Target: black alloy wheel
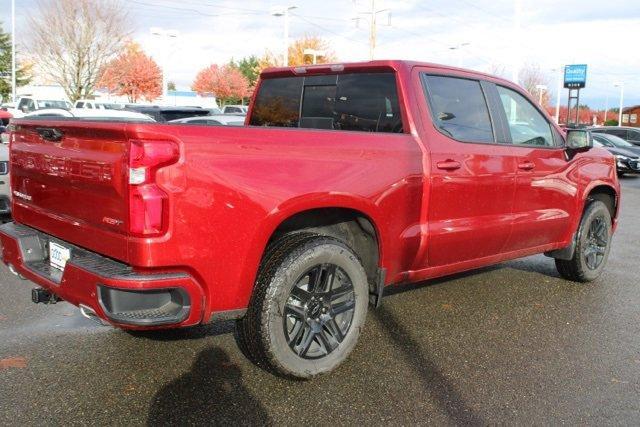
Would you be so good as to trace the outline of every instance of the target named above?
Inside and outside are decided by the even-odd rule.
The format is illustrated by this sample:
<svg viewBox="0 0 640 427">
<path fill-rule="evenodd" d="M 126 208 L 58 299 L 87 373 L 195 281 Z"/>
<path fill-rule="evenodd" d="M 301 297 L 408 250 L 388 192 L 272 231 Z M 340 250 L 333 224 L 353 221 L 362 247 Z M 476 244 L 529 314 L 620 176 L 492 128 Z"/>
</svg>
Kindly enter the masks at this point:
<svg viewBox="0 0 640 427">
<path fill-rule="evenodd" d="M 583 254 L 587 267 L 592 270 L 597 270 L 604 261 L 609 241 L 608 231 L 604 216 L 598 216 L 593 218 L 589 226 L 586 243 L 584 246 Z"/>
<path fill-rule="evenodd" d="M 346 272 L 335 264 L 323 264 L 315 266 L 303 274 L 293 287 L 285 304 L 285 310 L 283 318 L 283 325 L 286 339 L 291 349 L 299 356 L 306 359 L 315 359 L 325 357 L 338 347 L 350 330 L 355 308 L 355 296 L 353 284 Z"/>
</svg>

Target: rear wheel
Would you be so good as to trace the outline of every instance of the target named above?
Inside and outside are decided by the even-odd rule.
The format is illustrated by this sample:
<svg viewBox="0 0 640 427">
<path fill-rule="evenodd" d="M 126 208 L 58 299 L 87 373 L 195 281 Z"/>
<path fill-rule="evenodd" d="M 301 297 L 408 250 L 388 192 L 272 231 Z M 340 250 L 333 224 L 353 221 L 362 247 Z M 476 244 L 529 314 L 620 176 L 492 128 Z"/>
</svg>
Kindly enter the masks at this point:
<svg viewBox="0 0 640 427">
<path fill-rule="evenodd" d="M 557 269 L 561 276 L 566 279 L 578 282 L 587 282 L 597 279 L 602 273 L 608 259 L 611 244 L 612 230 L 611 214 L 607 206 L 601 200 L 594 200 L 589 204 L 584 213 L 578 232 L 575 251 L 572 260 L 555 260 Z"/>
<path fill-rule="evenodd" d="M 247 356 L 260 366 L 278 374 L 299 379 L 307 379 L 332 370 L 345 360 L 355 346 L 366 316 L 368 301 L 368 289 L 367 276 L 357 255 L 347 246 L 337 239 L 306 233 L 299 233 L 279 240 L 268 249 L 262 264 L 251 303 L 246 316 L 237 323 L 238 343 Z"/>
</svg>

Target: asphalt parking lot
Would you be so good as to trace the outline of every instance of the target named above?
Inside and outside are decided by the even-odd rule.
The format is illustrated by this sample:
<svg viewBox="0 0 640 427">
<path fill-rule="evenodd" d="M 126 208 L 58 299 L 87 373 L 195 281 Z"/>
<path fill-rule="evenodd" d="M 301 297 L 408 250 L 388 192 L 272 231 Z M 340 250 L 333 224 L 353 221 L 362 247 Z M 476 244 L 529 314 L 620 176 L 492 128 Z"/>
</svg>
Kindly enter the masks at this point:
<svg viewBox="0 0 640 427">
<path fill-rule="evenodd" d="M 304 384 L 276 378 L 252 365 L 242 355 L 234 342 L 232 322 L 188 330 L 134 335 L 92 323 L 80 316 L 77 309 L 65 303 L 47 307 L 30 303 L 31 284 L 17 279 L 3 266 L 0 270 L 0 425 L 139 424 L 353 424 L 363 422 L 378 424 L 618 424 L 640 424 L 640 301 L 638 243 L 640 239 L 640 178 L 624 178 L 623 183 L 623 210 L 607 270 L 597 282 L 585 285 L 561 281 L 550 259 L 538 256 L 415 286 L 406 291 L 392 291 L 378 311 L 370 311 L 365 332 L 349 361 L 332 374 Z"/>
</svg>

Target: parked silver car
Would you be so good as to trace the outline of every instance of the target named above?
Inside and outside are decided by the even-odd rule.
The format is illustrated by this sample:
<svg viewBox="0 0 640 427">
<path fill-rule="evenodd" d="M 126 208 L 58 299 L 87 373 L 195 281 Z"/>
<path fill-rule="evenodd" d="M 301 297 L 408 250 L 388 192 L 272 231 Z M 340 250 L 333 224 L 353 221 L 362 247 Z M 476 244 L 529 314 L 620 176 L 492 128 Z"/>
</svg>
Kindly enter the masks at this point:
<svg viewBox="0 0 640 427">
<path fill-rule="evenodd" d="M 167 123 L 175 123 L 188 124 L 197 125 L 195 124 L 204 125 L 217 125 L 236 126 L 240 126 L 244 125 L 245 116 L 240 114 L 235 115 L 233 114 L 226 114 L 222 115 L 216 115 L 193 117 L 185 118 L 181 119 L 173 120 Z"/>
</svg>

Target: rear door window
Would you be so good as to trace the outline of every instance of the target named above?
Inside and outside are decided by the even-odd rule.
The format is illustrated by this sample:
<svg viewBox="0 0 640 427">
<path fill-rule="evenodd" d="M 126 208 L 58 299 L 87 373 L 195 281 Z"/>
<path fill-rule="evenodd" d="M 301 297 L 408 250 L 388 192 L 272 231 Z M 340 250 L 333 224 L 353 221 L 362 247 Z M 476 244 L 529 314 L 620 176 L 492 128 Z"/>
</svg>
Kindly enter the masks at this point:
<svg viewBox="0 0 640 427">
<path fill-rule="evenodd" d="M 400 133 L 403 129 L 395 77 L 394 73 L 352 73 L 341 75 L 324 75 L 301 77 L 266 79 L 261 84 L 250 122 L 253 126 L 273 126 L 354 131 Z"/>
<path fill-rule="evenodd" d="M 627 130 L 623 129 L 608 129 L 604 132 L 624 139 L 627 140 L 628 138 Z"/>
<path fill-rule="evenodd" d="M 628 139 L 629 141 L 640 142 L 640 131 L 633 130 L 629 130 L 628 133 Z"/>
<path fill-rule="evenodd" d="M 495 139 L 487 103 L 479 81 L 475 80 L 453 77 L 423 74 L 423 81 L 426 87 L 433 120 L 435 125 L 441 132 L 454 139 L 464 142 L 493 143 Z"/>
</svg>

